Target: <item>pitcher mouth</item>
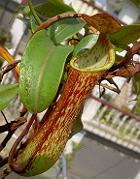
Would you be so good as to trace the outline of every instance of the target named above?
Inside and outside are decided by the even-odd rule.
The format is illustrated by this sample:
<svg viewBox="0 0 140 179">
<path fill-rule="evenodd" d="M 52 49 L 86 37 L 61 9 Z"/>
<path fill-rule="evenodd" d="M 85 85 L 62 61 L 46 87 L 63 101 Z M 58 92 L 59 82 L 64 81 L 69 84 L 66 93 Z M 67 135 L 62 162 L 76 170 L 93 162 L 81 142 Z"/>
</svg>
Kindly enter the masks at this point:
<svg viewBox="0 0 140 179">
<path fill-rule="evenodd" d="M 101 34 L 96 44 L 88 51 L 84 53 L 74 57 L 72 59 L 70 62 L 70 66 L 75 69 L 79 71 L 86 72 L 95 72 L 107 70 L 114 64 L 115 60 L 115 52 L 112 45 L 108 39 L 107 36 Z"/>
</svg>

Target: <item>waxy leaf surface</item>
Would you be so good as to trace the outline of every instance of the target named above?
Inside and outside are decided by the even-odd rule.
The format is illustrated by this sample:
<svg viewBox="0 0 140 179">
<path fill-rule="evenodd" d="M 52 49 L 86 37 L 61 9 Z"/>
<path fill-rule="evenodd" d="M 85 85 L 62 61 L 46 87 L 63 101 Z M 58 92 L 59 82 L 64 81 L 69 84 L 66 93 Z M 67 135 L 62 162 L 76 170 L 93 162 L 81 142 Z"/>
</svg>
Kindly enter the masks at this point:
<svg viewBox="0 0 140 179">
<path fill-rule="evenodd" d="M 120 29 L 121 25 L 119 21 L 114 18 L 110 15 L 106 13 L 102 13 L 98 14 L 95 15 L 91 16 L 90 16 L 83 14 L 82 13 L 82 18 L 91 26 L 92 26 L 102 33 L 111 34 L 116 32 Z"/>
<path fill-rule="evenodd" d="M 135 91 L 137 95 L 136 104 L 134 108 L 134 111 L 133 111 L 136 115 L 140 115 L 140 74 L 138 73 L 136 73 L 133 77 L 133 83 L 135 90 Z"/>
<path fill-rule="evenodd" d="M 66 12 L 74 12 L 74 9 L 71 7 L 63 3 L 63 1 L 59 0 L 47 0 L 47 1 L 36 6 L 35 7 L 36 12 L 38 12 L 41 16 L 46 17 L 50 17 Z"/>
<path fill-rule="evenodd" d="M 21 99 L 27 109 L 32 113 L 37 113 L 42 111 L 48 107 L 51 104 L 55 97 L 63 74 L 63 71 L 66 59 L 69 54 L 73 49 L 73 47 L 71 46 L 56 46 L 47 34 L 47 30 L 44 30 L 37 32 L 31 39 L 28 43 L 23 56 L 22 62 L 20 66 L 20 73 L 19 90 L 21 97 Z"/>
<path fill-rule="evenodd" d="M 74 56 L 78 55 L 86 50 L 91 49 L 96 43 L 98 39 L 98 36 L 100 36 L 95 34 L 91 34 L 85 37 L 75 46 L 73 54 Z"/>
<path fill-rule="evenodd" d="M 120 30 L 117 32 L 109 36 L 110 39 L 112 43 L 118 47 L 125 48 L 131 43 L 135 42 L 136 40 L 140 38 L 140 24 L 134 24 L 132 25 L 128 25 L 122 26 Z"/>
<path fill-rule="evenodd" d="M 1 84 L 0 87 L 0 110 L 2 110 L 6 107 L 7 107 L 11 100 L 14 98 L 18 91 L 18 84 Z"/>
<path fill-rule="evenodd" d="M 133 113 L 140 116 L 140 96 L 138 96 L 137 99 L 136 106 L 135 104 L 134 111 L 132 112 L 135 112 Z"/>
<path fill-rule="evenodd" d="M 65 18 L 67 19 L 63 19 L 58 21 L 52 25 L 48 28 L 48 33 L 53 41 L 54 41 L 54 43 L 58 44 L 62 42 L 66 39 L 72 36 L 83 28 L 86 23 L 77 18 Z"/>
<path fill-rule="evenodd" d="M 35 22 L 34 18 L 31 16 L 30 18 L 31 30 L 32 34 L 33 33 L 37 30 L 38 26 Z"/>
<path fill-rule="evenodd" d="M 139 8 L 140 8 L 140 0 L 130 0 Z"/>
</svg>

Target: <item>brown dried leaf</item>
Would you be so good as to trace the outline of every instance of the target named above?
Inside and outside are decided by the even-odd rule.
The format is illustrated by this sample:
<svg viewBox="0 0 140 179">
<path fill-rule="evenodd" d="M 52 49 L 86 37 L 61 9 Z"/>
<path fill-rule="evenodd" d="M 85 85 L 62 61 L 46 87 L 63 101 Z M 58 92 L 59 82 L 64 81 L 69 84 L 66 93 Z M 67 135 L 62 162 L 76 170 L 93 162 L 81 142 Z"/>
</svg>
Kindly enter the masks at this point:
<svg viewBox="0 0 140 179">
<path fill-rule="evenodd" d="M 121 23 L 116 19 L 107 13 L 101 13 L 99 14 L 95 14 L 97 15 L 90 16 L 83 14 L 81 15 L 84 20 L 88 23 L 88 25 L 95 27 L 98 31 L 102 33 L 106 33 L 111 34 L 117 32 L 121 27 Z"/>
</svg>

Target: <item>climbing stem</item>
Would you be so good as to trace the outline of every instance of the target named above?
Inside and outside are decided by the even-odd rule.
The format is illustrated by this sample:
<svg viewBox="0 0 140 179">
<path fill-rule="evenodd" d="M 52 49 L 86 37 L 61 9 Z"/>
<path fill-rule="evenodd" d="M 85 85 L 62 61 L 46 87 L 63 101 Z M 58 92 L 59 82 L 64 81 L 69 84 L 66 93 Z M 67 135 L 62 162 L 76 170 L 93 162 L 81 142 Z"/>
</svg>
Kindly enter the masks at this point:
<svg viewBox="0 0 140 179">
<path fill-rule="evenodd" d="M 14 63 L 15 61 L 11 54 L 4 48 L 2 47 L 0 47 L 0 57 L 4 58 L 4 60 L 8 62 L 10 65 L 10 63 Z M 19 75 L 19 68 L 17 65 L 14 70 L 13 68 L 13 72 L 16 80 L 18 81 Z"/>
<path fill-rule="evenodd" d="M 21 171 L 25 169 L 19 166 L 15 163 L 14 162 L 14 157 L 16 150 L 16 149 L 18 145 L 26 134 L 27 134 L 30 128 L 35 120 L 37 116 L 36 114 L 33 114 L 30 119 L 24 130 L 22 132 L 18 138 L 15 142 L 11 149 L 10 153 L 9 154 L 8 162 L 10 166 L 12 169 L 18 171 L 16 172 L 21 172 Z"/>
<path fill-rule="evenodd" d="M 32 2 L 32 0 L 29 0 L 28 3 L 30 10 L 33 16 L 39 25 L 43 24 L 42 23 L 42 22 L 36 13 L 36 12 L 33 7 Z"/>
</svg>

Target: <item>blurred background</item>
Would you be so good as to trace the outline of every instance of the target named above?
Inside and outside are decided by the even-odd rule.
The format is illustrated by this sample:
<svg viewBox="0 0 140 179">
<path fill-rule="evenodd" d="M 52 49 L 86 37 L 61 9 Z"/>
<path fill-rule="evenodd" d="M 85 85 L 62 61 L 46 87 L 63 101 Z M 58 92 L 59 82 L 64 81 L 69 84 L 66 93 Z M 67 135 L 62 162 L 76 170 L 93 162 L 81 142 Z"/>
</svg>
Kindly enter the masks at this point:
<svg viewBox="0 0 140 179">
<path fill-rule="evenodd" d="M 90 98 L 89 97 L 86 101 L 82 118 L 84 129 L 79 133 L 72 137 L 67 144 L 65 151 L 53 168 L 41 175 L 34 177 L 29 177 L 35 179 L 47 178 L 54 179 L 110 179 L 140 179 L 140 122 L 128 115 L 123 114 L 121 111 L 114 108 L 110 109 L 108 106 Z M 26 44 L 31 35 L 30 31 L 28 29 L 29 24 L 23 21 L 20 11 L 21 6 L 27 2 L 24 0 L 0 0 L 0 45 L 6 47 L 11 54 L 13 55 L 15 59 L 21 59 Z M 127 0 L 65 0 L 66 3 L 74 8 L 76 12 L 84 13 L 89 15 L 93 15 L 99 12 L 108 12 L 120 20 L 124 24 L 140 23 L 140 11 L 131 1 Z M 121 89 L 121 93 L 117 95 L 113 92 L 107 90 L 104 98 L 108 101 L 113 102 L 117 107 L 129 112 L 129 111 L 133 111 L 135 104 L 134 98 L 136 97 L 131 80 L 128 82 L 125 78 L 115 77 L 114 81 L 116 82 Z M 22 107 L 18 95 L 4 111 L 6 116 L 9 121 L 14 120 L 18 115 Z M 5 150 L 1 152 L 1 156 L 6 156 L 11 147 L 12 144 L 24 127 L 23 125 L 13 136 L 9 142 Z M 14 83 L 15 81 L 10 72 L 3 78 L 3 83 Z M 24 178 L 17 175 L 13 171 L 6 179 L 20 179 Z M 92 93 L 97 96 L 100 94 L 97 86 Z M 43 2 L 43 0 L 33 0 L 33 5 Z M 5 124 L 3 117 L 1 116 L 0 125 Z M 1 67 L 4 63 L 4 59 L 0 59 Z M 135 55 L 134 58 L 139 61 L 139 55 Z M 1 141 L 6 134 L 0 134 Z M 118 53 L 123 56 L 125 52 Z"/>
</svg>

